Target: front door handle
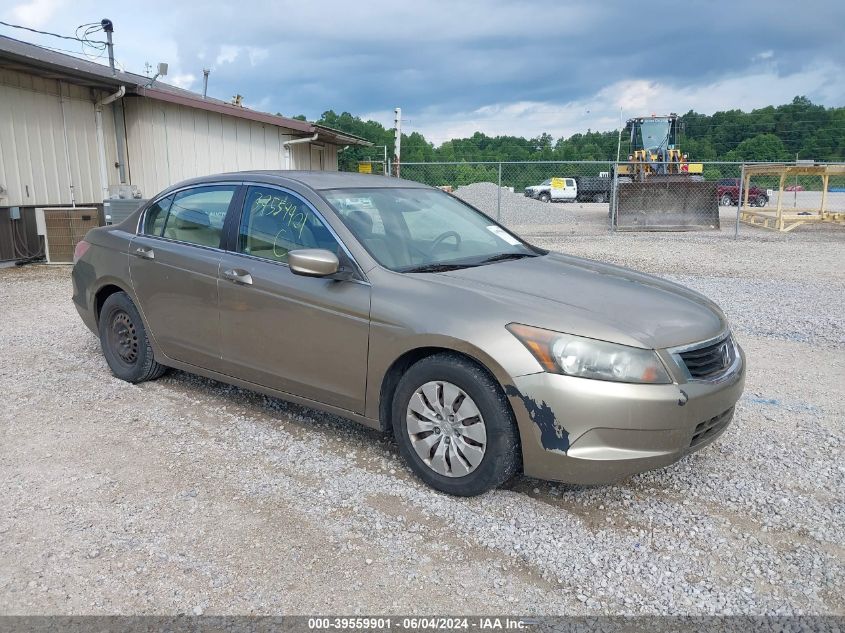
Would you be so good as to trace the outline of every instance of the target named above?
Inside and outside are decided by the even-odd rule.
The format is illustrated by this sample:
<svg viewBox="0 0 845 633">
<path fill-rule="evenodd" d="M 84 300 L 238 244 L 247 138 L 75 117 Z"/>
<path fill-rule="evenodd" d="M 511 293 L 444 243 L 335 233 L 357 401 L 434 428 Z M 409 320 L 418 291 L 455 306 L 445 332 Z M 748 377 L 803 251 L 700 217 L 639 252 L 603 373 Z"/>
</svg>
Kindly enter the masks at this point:
<svg viewBox="0 0 845 633">
<path fill-rule="evenodd" d="M 223 271 L 223 277 L 235 283 L 246 285 L 253 285 L 253 280 L 251 276 L 247 271 L 240 269 L 228 269 Z"/>
<path fill-rule="evenodd" d="M 152 248 L 139 247 L 134 251 L 137 256 L 149 259 L 154 259 L 154 252 Z"/>
</svg>

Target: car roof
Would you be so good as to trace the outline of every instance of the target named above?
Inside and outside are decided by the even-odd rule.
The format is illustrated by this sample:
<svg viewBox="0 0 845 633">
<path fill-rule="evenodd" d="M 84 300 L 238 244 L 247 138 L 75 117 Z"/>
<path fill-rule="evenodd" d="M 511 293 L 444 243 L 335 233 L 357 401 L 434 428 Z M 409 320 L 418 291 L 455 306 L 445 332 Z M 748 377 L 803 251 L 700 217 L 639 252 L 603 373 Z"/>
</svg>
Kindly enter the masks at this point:
<svg viewBox="0 0 845 633">
<path fill-rule="evenodd" d="M 293 182 L 301 184 L 315 190 L 359 188 L 428 188 L 428 186 L 417 182 L 403 179 L 376 175 L 331 171 L 258 170 L 232 172 L 196 178 L 179 183 L 180 186 L 238 179 L 247 179 L 257 182 L 263 182 L 271 184 L 285 185 Z"/>
</svg>

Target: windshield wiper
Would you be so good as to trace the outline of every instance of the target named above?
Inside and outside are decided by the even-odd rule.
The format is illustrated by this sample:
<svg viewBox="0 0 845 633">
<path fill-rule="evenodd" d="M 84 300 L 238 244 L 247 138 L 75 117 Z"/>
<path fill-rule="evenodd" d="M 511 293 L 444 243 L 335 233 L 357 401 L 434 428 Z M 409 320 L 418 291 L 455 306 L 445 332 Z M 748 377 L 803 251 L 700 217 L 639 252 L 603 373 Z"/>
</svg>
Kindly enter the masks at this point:
<svg viewBox="0 0 845 633">
<path fill-rule="evenodd" d="M 475 265 L 480 265 L 502 261 L 538 256 L 537 254 L 529 253 L 500 253 L 492 256 L 480 261 Z"/>
<path fill-rule="evenodd" d="M 479 261 L 460 263 L 433 263 L 403 270 L 401 272 L 409 273 L 432 272 L 442 272 L 467 268 L 475 267 L 500 261 L 519 259 L 538 256 L 537 254 L 529 253 L 502 253 L 488 257 Z"/>
<path fill-rule="evenodd" d="M 400 272 L 409 273 L 434 272 L 442 272 L 470 267 L 478 265 L 474 263 L 457 264 L 437 263 L 432 263 L 403 270 Z"/>
</svg>

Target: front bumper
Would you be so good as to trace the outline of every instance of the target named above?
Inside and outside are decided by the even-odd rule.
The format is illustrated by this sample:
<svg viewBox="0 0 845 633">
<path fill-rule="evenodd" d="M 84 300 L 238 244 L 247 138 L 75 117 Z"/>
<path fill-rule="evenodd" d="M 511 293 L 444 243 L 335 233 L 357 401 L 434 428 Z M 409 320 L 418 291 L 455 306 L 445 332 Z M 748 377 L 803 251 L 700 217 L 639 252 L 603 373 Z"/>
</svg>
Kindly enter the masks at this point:
<svg viewBox="0 0 845 633">
<path fill-rule="evenodd" d="M 537 373 L 516 378 L 508 394 L 520 428 L 524 473 L 532 477 L 578 484 L 597 484 L 614 482 L 634 474 L 668 465 L 714 441 L 726 429 L 732 418 L 734 406 L 743 392 L 745 376 L 745 355 L 738 347 L 741 361 L 735 371 L 716 382 L 691 381 L 666 385 L 643 385 L 591 380 L 547 373 Z"/>
</svg>

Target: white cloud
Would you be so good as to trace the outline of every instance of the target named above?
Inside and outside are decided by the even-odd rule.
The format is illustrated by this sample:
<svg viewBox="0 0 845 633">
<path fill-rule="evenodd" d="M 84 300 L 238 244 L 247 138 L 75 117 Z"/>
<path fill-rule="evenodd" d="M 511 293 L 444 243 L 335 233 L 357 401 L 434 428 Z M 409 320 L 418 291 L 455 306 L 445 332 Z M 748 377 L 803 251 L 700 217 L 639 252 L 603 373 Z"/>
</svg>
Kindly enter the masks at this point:
<svg viewBox="0 0 845 633">
<path fill-rule="evenodd" d="M 531 101 L 504 102 L 487 105 L 469 112 L 447 113 L 432 107 L 416 111 L 407 108 L 403 111 L 408 121 L 402 132 L 420 131 L 430 141 L 439 144 L 451 138 L 469 137 L 477 130 L 490 135 L 513 135 L 532 137 L 548 131 L 556 138 L 569 136 L 577 132 L 618 129 L 621 109 L 624 118 L 649 114 L 684 113 L 690 110 L 708 114 L 721 110 L 740 108 L 746 110 L 790 102 L 795 95 L 806 95 L 828 103 L 842 103 L 845 99 L 845 80 L 835 65 L 820 63 L 788 75 L 779 75 L 773 70 L 719 79 L 707 84 L 691 86 L 678 86 L 649 80 L 626 80 L 609 85 L 590 97 L 561 104 Z M 364 116 L 392 127 L 392 111 L 376 111 Z"/>
<path fill-rule="evenodd" d="M 12 7 L 9 13 L 13 19 L 22 25 L 34 28 L 42 28 L 46 26 L 61 7 L 65 3 L 64 0 L 32 0 L 29 2 Z"/>
<path fill-rule="evenodd" d="M 245 54 L 249 62 L 250 66 L 254 67 L 269 56 L 269 50 L 265 48 L 245 46 L 221 45 L 220 52 L 216 58 L 216 64 L 219 65 L 235 63 L 242 54 Z"/>
<path fill-rule="evenodd" d="M 250 65 L 254 67 L 259 63 L 268 57 L 269 53 L 267 49 L 263 48 L 253 47 L 247 47 L 246 51 L 250 62 Z"/>
<path fill-rule="evenodd" d="M 167 76 L 166 81 L 168 83 L 184 89 L 190 89 L 197 79 L 196 75 L 189 73 L 181 73 L 183 74 L 169 75 Z"/>
<path fill-rule="evenodd" d="M 752 57 L 752 61 L 756 62 L 757 61 L 763 61 L 771 59 L 774 57 L 774 50 L 766 50 L 757 54 Z"/>
<path fill-rule="evenodd" d="M 239 53 L 239 47 L 230 45 L 222 45 L 219 53 L 216 59 L 216 64 L 220 65 L 228 63 L 233 63 L 236 59 Z"/>
</svg>

